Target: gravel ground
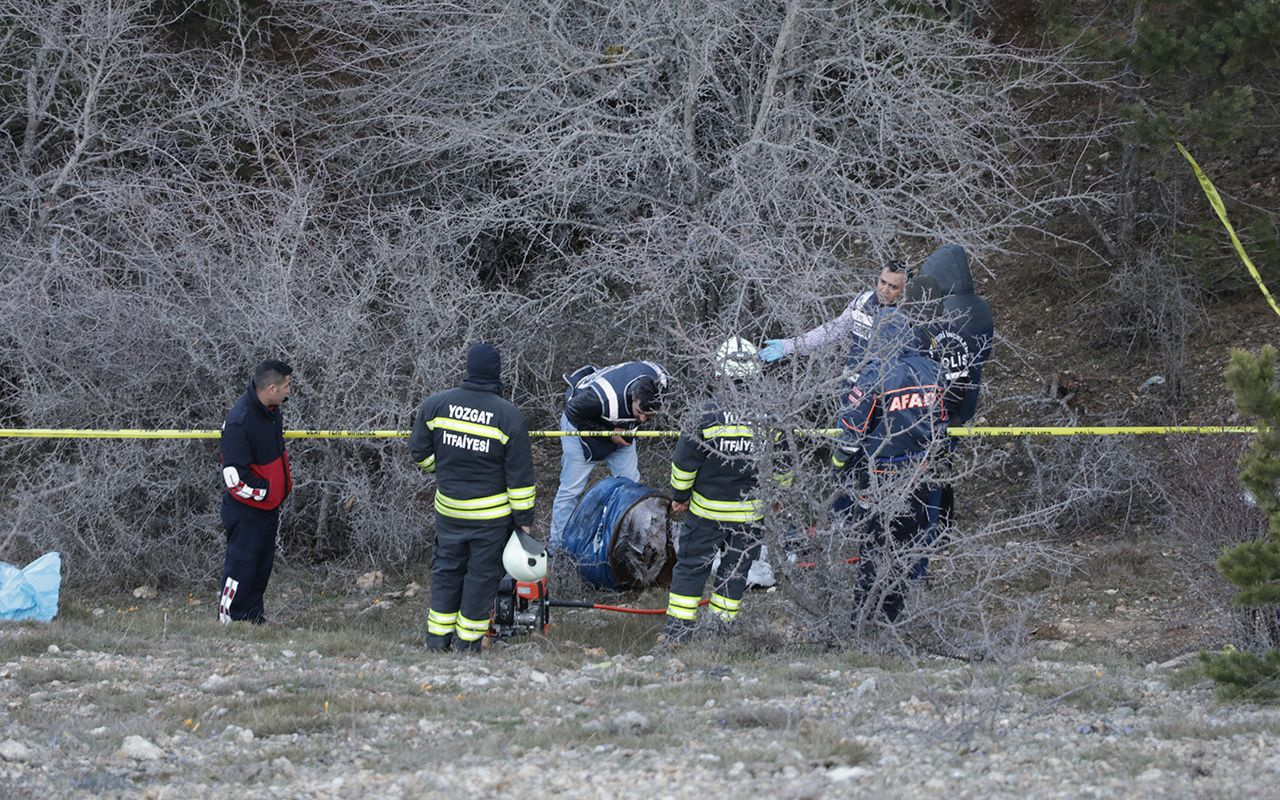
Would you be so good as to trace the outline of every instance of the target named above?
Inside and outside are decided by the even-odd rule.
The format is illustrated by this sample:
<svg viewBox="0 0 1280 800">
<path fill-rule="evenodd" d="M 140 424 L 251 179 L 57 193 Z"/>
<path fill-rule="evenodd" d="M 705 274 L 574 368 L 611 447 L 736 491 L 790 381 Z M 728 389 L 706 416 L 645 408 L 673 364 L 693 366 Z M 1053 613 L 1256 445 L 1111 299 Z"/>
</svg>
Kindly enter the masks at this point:
<svg viewBox="0 0 1280 800">
<path fill-rule="evenodd" d="M 561 797 L 827 797 L 838 796 L 1083 798 L 1140 797 L 1275 797 L 1280 783 L 1280 708 L 1218 702 L 1190 653 L 1145 665 L 1103 645 L 1043 640 L 1009 663 L 970 663 L 935 657 L 916 659 L 796 645 L 772 646 L 752 635 L 704 641 L 673 651 L 653 650 L 654 622 L 594 621 L 595 629 L 565 624 L 548 639 L 500 644 L 479 656 L 428 655 L 416 644 L 415 609 L 360 614 L 358 624 L 327 628 L 317 620 L 281 629 L 222 628 L 201 608 L 164 607 L 163 599 L 145 607 L 67 609 L 53 624 L 0 626 L 0 797 L 283 797 L 335 798 L 529 795 Z"/>
</svg>

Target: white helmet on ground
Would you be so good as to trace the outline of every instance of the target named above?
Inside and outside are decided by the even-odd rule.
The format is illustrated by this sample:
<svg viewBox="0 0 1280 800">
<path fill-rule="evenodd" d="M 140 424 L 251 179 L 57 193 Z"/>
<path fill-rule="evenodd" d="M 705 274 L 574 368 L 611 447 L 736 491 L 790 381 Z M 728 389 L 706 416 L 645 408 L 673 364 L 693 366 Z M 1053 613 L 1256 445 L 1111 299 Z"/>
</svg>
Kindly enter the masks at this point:
<svg viewBox="0 0 1280 800">
<path fill-rule="evenodd" d="M 548 556 L 546 547 L 520 530 L 513 530 L 504 549 L 502 560 L 507 573 L 518 581 L 536 582 L 546 576 L 548 567 Z"/>
<path fill-rule="evenodd" d="M 739 336 L 734 336 L 723 343 L 715 353 L 715 370 L 717 375 L 736 380 L 748 378 L 758 374 L 761 370 L 757 346 Z"/>
</svg>

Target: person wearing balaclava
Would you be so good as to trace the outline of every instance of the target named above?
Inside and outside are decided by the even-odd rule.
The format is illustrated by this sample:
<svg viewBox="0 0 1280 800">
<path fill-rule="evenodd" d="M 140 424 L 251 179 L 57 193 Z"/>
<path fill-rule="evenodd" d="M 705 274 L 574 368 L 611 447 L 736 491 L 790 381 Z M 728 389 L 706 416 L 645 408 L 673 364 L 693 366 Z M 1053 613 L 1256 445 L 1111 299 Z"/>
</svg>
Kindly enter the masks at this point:
<svg viewBox="0 0 1280 800">
<path fill-rule="evenodd" d="M 472 344 L 466 358 L 466 377 L 459 386 L 426 397 L 414 416 L 409 444 L 411 457 L 424 472 L 436 474 L 435 535 L 426 640 L 427 650 L 480 651 L 499 584 L 504 572 L 502 552 L 514 527 L 528 533 L 534 517 L 535 485 L 528 431 L 523 413 L 502 396 L 500 352 L 486 342 Z"/>
</svg>

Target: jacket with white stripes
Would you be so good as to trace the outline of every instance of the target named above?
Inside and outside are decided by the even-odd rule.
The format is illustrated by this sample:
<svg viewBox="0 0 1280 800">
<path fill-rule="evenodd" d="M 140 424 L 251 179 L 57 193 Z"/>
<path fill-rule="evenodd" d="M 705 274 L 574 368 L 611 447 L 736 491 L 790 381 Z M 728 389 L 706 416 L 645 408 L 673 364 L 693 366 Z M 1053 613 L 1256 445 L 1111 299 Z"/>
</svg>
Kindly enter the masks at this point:
<svg viewBox="0 0 1280 800">
<path fill-rule="evenodd" d="M 689 503 L 689 512 L 701 518 L 726 523 L 758 521 L 763 518 L 763 503 L 758 494 L 759 469 L 772 453 L 773 479 L 783 486 L 791 485 L 790 453 L 787 441 L 781 432 L 726 409 L 721 400 L 713 399 L 699 407 L 695 430 L 680 434 L 671 466 L 672 501 Z"/>
<path fill-rule="evenodd" d="M 787 354 L 807 355 L 829 344 L 847 337 L 849 345 L 845 359 L 846 367 L 856 368 L 862 365 L 868 344 L 877 328 L 877 318 L 886 307 L 882 307 L 875 291 L 870 290 L 859 293 L 851 300 L 839 316 L 795 337 L 783 340 Z"/>
<path fill-rule="evenodd" d="M 263 511 L 272 511 L 282 505 L 292 488 L 291 472 L 283 436 L 282 411 L 269 409 L 259 401 L 255 384 L 251 380 L 245 391 L 231 409 L 222 427 L 220 449 L 223 481 L 227 492 L 223 501 L 233 500 L 248 507 Z"/>
<path fill-rule="evenodd" d="M 528 431 L 522 411 L 499 394 L 502 385 L 467 379 L 457 388 L 435 393 L 424 400 L 414 416 L 409 444 L 412 459 L 425 471 L 434 472 L 437 478 L 435 509 L 440 515 L 474 526 L 491 526 L 504 521 L 517 526 L 532 525 L 535 496 L 534 475 Z"/>
<path fill-rule="evenodd" d="M 596 370 L 585 366 L 565 378 L 572 381 L 566 395 L 565 415 L 571 425 L 579 430 L 590 431 L 610 431 L 621 428 L 635 428 L 639 423 L 633 414 L 634 391 L 641 378 L 652 378 L 661 392 L 667 389 L 670 378 L 665 369 L 656 363 L 645 361 L 633 361 L 613 365 Z M 601 460 L 618 448 L 608 437 L 581 437 L 586 460 Z"/>
</svg>

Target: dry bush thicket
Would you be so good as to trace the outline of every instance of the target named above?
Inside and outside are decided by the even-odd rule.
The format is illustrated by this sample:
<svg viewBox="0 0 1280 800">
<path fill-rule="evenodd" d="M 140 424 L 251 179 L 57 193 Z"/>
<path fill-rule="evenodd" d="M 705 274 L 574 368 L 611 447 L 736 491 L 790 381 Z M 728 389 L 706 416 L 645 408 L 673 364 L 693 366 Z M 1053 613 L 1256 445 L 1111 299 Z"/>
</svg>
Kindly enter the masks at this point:
<svg viewBox="0 0 1280 800">
<path fill-rule="evenodd" d="M 1200 293 L 1184 266 L 1179 269 L 1169 251 L 1154 247 L 1137 253 L 1132 259 L 1119 262 L 1104 285 L 1090 315 L 1098 324 L 1098 344 L 1120 345 L 1125 367 L 1141 361 L 1139 353 L 1152 354 L 1160 383 L 1152 388 L 1152 392 L 1174 401 L 1181 399 L 1187 390 L 1188 342 L 1195 330 L 1208 322 Z"/>
<path fill-rule="evenodd" d="M 1161 538 L 1173 552 L 1180 554 L 1178 576 L 1185 586 L 1185 597 L 1199 607 L 1239 646 L 1252 650 L 1266 650 L 1280 646 L 1280 618 L 1275 609 L 1232 608 L 1233 588 L 1212 565 L 1225 550 L 1242 542 L 1266 537 L 1268 523 L 1239 482 L 1240 458 L 1248 447 L 1243 437 L 1182 437 L 1172 439 L 1167 455 L 1161 462 L 1160 479 L 1168 488 L 1167 514 L 1162 520 Z"/>
<path fill-rule="evenodd" d="M 726 336 L 789 336 L 833 314 L 893 256 L 958 241 L 979 260 L 1060 207 L 1090 200 L 1050 178 L 1056 166 L 1040 156 L 1079 136 L 1067 121 L 1032 117 L 1057 88 L 1080 83 L 1068 55 L 992 44 L 959 24 L 926 20 L 867 1 L 831 4 L 667 0 L 594 4 L 531 0 L 453 6 L 284 0 L 201 24 L 198 4 L 162 17 L 151 0 L 4 1 L 0 64 L 0 421 L 8 427 L 215 428 L 259 359 L 280 355 L 296 366 L 298 391 L 286 412 L 290 428 L 403 429 L 422 394 L 455 383 L 466 344 L 484 336 L 502 349 L 512 395 L 536 428 L 555 425 L 565 370 L 642 356 L 664 362 L 679 380 L 670 427 L 711 388 L 709 352 Z M 205 579 L 218 569 L 216 443 L 105 441 L 3 442 L 8 503 L 0 515 L 6 554 L 62 548 L 72 582 Z M 283 521 L 284 556 L 394 565 L 420 559 L 430 540 L 429 495 L 399 442 L 296 441 L 292 446 L 298 488 Z M 937 584 L 962 607 L 1010 568 L 980 554 L 1030 536 L 1058 500 L 1045 507 L 948 531 Z M 786 427 L 828 427 L 835 413 L 841 352 L 835 349 L 770 370 L 751 401 Z M 800 437 L 797 487 L 778 496 L 796 523 L 830 529 L 824 512 L 832 487 L 822 437 Z M 557 444 L 538 442 L 542 513 L 554 489 Z M 665 483 L 664 444 L 645 443 L 650 481 Z M 815 569 L 808 579 L 846 582 L 846 575 Z M 775 538 L 789 525 L 783 515 L 769 524 Z M 833 533 L 821 547 L 844 551 Z"/>
</svg>

